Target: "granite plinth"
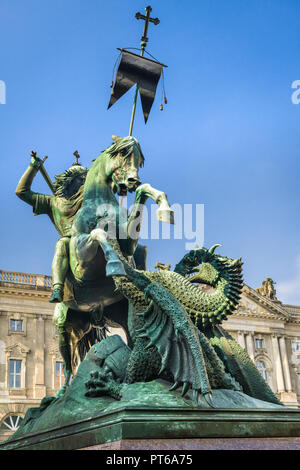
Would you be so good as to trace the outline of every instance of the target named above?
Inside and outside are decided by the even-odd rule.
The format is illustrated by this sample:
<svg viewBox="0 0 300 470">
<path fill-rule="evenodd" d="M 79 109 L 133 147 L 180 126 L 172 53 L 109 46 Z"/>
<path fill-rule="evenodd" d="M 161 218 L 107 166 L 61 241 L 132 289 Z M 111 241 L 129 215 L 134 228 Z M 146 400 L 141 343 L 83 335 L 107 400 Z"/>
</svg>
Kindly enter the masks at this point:
<svg viewBox="0 0 300 470">
<path fill-rule="evenodd" d="M 87 447 L 79 450 L 119 451 L 125 451 L 132 450 L 136 451 L 143 450 L 161 450 L 165 451 L 176 450 L 184 451 L 205 450 L 237 450 L 241 451 L 246 450 L 300 450 L 300 438 L 243 438 L 239 439 L 231 438 L 208 438 L 196 439 L 142 439 L 130 440 L 126 439 L 118 441 Z"/>
</svg>

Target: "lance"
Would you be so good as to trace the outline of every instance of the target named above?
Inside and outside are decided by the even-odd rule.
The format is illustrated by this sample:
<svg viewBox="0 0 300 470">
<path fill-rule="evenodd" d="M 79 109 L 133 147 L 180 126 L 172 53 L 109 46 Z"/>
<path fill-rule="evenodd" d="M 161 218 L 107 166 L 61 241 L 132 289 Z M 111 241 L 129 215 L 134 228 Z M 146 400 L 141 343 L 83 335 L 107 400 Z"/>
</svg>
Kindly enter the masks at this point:
<svg viewBox="0 0 300 470">
<path fill-rule="evenodd" d="M 40 169 L 40 171 L 45 180 L 52 192 L 53 193 L 55 192 L 54 187 L 50 178 L 47 172 L 44 167 L 44 163 L 48 157 L 49 156 L 45 156 L 39 169 Z M 33 158 L 37 160 L 37 156 L 35 151 L 31 151 L 31 154 L 30 154 Z"/>
<path fill-rule="evenodd" d="M 145 8 L 146 12 L 146 16 L 141 14 L 142 13 L 137 12 L 135 16 L 136 19 L 141 19 L 145 21 L 143 34 L 141 38 L 141 49 L 140 56 L 144 57 L 144 52 L 148 41 L 148 37 L 147 37 L 149 22 L 151 22 L 157 25 L 161 22 L 158 18 L 151 18 L 150 16 L 152 9 L 150 5 Z M 138 92 L 138 85 L 136 85 L 136 87 L 133 105 L 131 118 L 129 132 L 129 136 L 133 135 L 132 134 L 133 125 L 135 116 L 137 100 Z"/>
</svg>

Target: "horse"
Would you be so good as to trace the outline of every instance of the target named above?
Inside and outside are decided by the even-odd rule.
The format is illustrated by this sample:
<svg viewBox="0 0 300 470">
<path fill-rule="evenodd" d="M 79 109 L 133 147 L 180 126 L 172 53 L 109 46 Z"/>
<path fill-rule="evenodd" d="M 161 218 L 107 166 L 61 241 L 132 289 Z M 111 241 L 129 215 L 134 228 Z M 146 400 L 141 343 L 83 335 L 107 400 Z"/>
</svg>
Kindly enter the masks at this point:
<svg viewBox="0 0 300 470">
<path fill-rule="evenodd" d="M 96 341 L 104 338 L 106 327 L 121 327 L 125 332 L 129 346 L 132 346 L 128 322 L 128 300 L 116 290 L 112 276 L 125 275 L 124 266 L 107 240 L 108 236 L 115 241 L 130 265 L 139 269 L 146 269 L 147 248 L 138 244 L 144 205 L 149 197 L 158 204 L 158 220 L 174 223 L 173 216 L 166 194 L 154 188 L 148 183 L 141 184 L 138 173 L 145 160 L 138 140 L 131 136 L 122 138 L 113 136 L 113 144 L 102 152 L 94 161 L 88 172 L 84 183 L 82 204 L 75 216 L 72 227 L 72 233 L 69 248 L 69 269 L 65 283 L 63 302 L 57 303 L 54 314 L 54 323 L 59 335 L 59 347 L 64 363 L 65 382 L 57 394 L 58 398 L 63 395 L 75 374 L 78 359 L 83 360 L 87 351 Z M 115 196 L 124 197 L 128 192 L 135 193 L 134 203 L 130 213 L 121 205 Z"/>
</svg>

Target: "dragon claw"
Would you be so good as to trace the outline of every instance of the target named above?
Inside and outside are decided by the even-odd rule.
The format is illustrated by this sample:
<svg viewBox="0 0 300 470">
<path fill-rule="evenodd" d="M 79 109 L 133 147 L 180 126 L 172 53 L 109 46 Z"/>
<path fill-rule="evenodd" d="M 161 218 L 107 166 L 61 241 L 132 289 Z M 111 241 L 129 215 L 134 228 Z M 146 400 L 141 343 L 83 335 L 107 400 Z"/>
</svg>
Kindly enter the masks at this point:
<svg viewBox="0 0 300 470">
<path fill-rule="evenodd" d="M 193 392 L 193 400 L 195 405 L 198 405 L 200 400 L 201 394 L 199 390 L 194 389 Z"/>
<path fill-rule="evenodd" d="M 210 407 L 215 408 L 214 404 L 213 406 L 212 397 L 212 392 L 207 392 L 203 394 L 203 396 L 205 400 Z"/>
<path fill-rule="evenodd" d="M 181 396 L 184 397 L 188 391 L 190 387 L 190 384 L 187 382 L 185 382 L 182 388 L 182 391 Z"/>
<path fill-rule="evenodd" d="M 179 388 L 180 386 L 180 382 L 176 381 L 169 390 L 169 391 L 173 391 Z"/>
</svg>

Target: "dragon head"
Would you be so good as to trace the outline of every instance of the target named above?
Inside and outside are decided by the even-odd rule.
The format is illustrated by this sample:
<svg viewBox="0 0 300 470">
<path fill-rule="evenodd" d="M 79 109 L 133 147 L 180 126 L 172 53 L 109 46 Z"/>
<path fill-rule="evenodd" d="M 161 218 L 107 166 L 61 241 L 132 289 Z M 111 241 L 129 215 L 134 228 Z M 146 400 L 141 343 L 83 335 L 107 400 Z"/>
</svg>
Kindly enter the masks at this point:
<svg viewBox="0 0 300 470">
<path fill-rule="evenodd" d="M 241 260 L 224 257 L 215 253 L 216 248 L 222 245 L 219 244 L 215 244 L 210 249 L 203 248 L 195 249 L 186 254 L 176 266 L 174 271 L 186 277 L 191 283 L 207 284 L 213 287 L 215 287 L 218 281 L 232 268 L 236 267 L 237 265 L 241 266 Z"/>
</svg>

